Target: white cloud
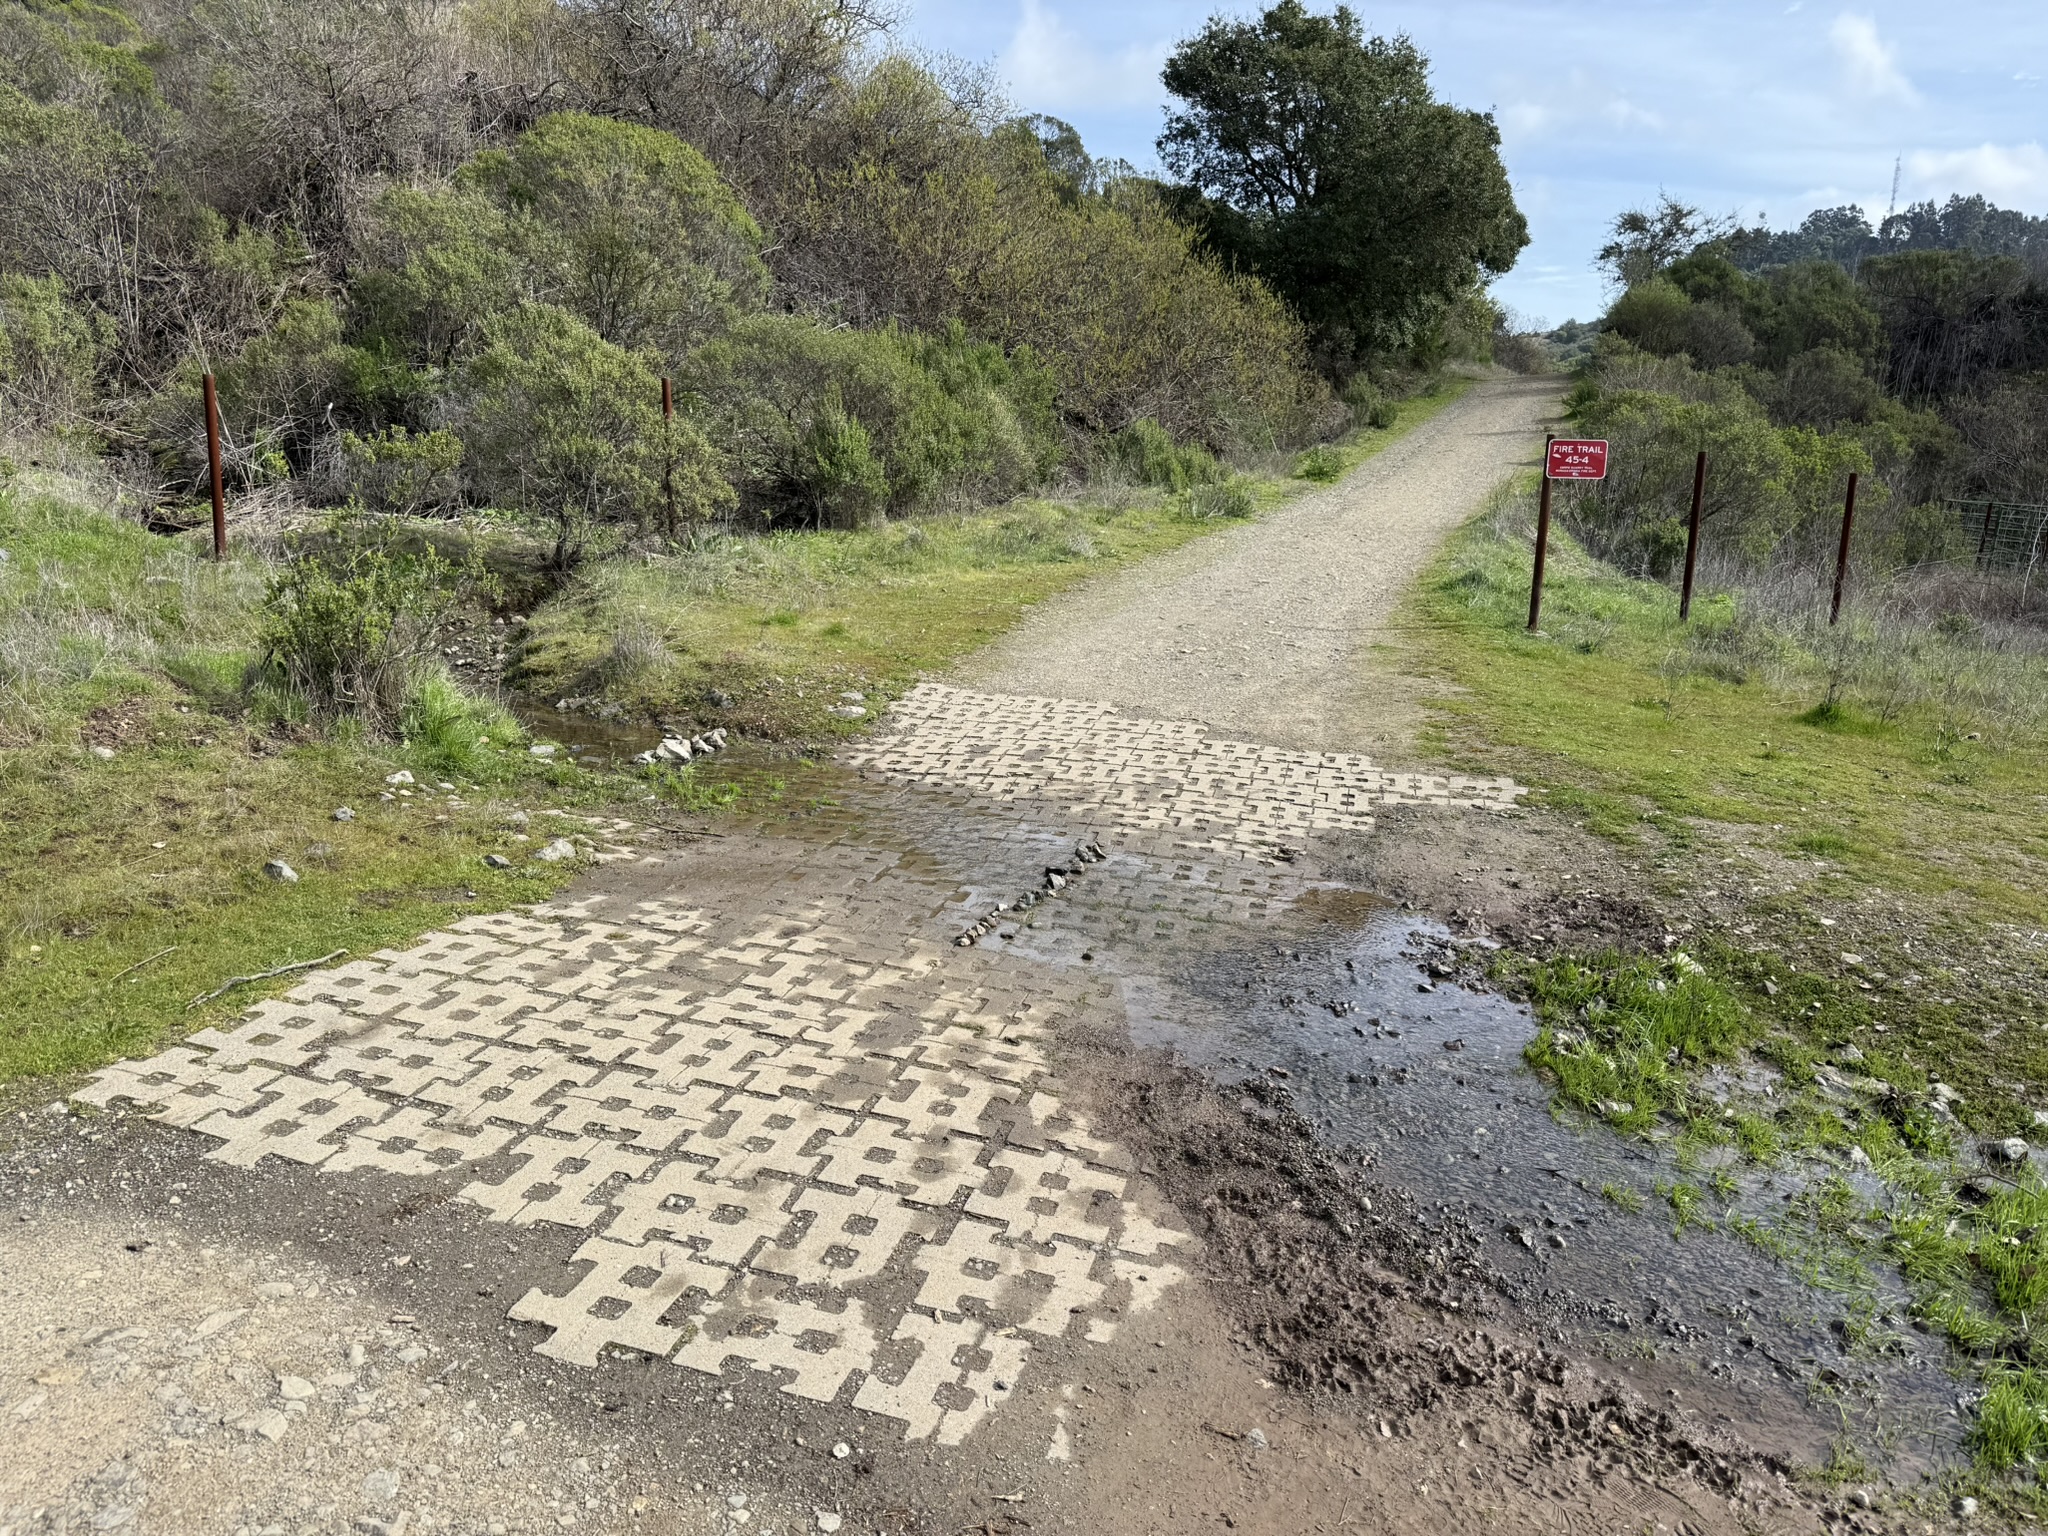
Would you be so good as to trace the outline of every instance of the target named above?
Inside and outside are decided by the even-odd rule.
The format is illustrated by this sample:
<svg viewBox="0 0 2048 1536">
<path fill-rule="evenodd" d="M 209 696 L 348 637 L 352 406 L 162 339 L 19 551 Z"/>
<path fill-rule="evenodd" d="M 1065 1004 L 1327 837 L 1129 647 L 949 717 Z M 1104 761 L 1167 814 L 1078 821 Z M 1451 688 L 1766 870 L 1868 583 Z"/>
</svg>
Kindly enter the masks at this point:
<svg viewBox="0 0 2048 1536">
<path fill-rule="evenodd" d="M 1861 94 L 1874 98 L 1891 99 L 1910 104 L 1918 102 L 1917 93 L 1897 63 L 1896 49 L 1881 38 L 1873 17 L 1846 12 L 1838 15 L 1830 31 L 1830 39 L 1852 86 Z"/>
<path fill-rule="evenodd" d="M 1998 204 L 2031 212 L 2048 210 L 2048 149 L 2038 142 L 2006 146 L 1987 142 L 1974 148 L 1952 151 L 1915 151 L 1906 156 L 1906 172 L 1915 191 L 1932 196 L 1979 193 Z"/>
<path fill-rule="evenodd" d="M 1158 101 L 1163 93 L 1158 77 L 1172 45 L 1168 40 L 1132 45 L 1110 55 L 1097 54 L 1058 14 L 1039 0 L 1024 0 L 1016 31 L 998 60 L 998 67 L 1021 108 L 1027 111 L 1142 106 Z"/>
</svg>

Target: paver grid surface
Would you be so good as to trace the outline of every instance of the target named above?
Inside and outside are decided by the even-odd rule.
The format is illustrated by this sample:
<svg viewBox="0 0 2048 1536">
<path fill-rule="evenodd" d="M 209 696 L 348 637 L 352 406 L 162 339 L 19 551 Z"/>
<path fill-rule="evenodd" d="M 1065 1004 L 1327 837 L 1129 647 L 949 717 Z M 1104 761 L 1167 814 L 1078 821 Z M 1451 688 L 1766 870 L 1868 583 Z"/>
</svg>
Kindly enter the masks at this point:
<svg viewBox="0 0 2048 1536">
<path fill-rule="evenodd" d="M 1036 1339 L 1102 1340 L 1181 1276 L 1186 1235 L 1124 1155 L 1063 1102 L 1047 1046 L 1058 1026 L 1104 1004 L 1090 973 L 988 943 L 960 948 L 951 935 L 1073 855 L 1078 837 L 1111 845 L 1070 889 L 1067 922 L 1134 942 L 1168 941 L 1214 923 L 1261 925 L 1312 883 L 1275 857 L 1280 838 L 1368 828 L 1370 796 L 1499 808 L 1517 792 L 1505 783 L 1380 776 L 1364 760 L 1240 746 L 1101 708 L 924 687 L 904 703 L 881 739 L 847 761 L 896 785 L 854 784 L 842 808 L 674 856 L 631 863 L 624 823 L 606 823 L 608 858 L 633 873 L 607 893 L 461 921 L 417 944 L 336 967 L 156 1057 L 106 1070 L 79 1098 L 151 1105 L 154 1117 L 214 1139 L 208 1156 L 248 1167 L 269 1156 L 333 1172 L 462 1175 L 462 1195 L 511 1225 L 548 1223 L 585 1232 L 565 1294 L 529 1290 L 509 1315 L 551 1328 L 543 1353 L 589 1365 L 607 1348 L 637 1349 L 715 1375 L 739 1365 L 774 1374 L 782 1391 L 900 1419 L 906 1436 L 955 1444 L 1013 1389 Z"/>
<path fill-rule="evenodd" d="M 925 682 L 893 706 L 883 734 L 841 754 L 847 764 L 890 782 L 963 789 L 991 801 L 1043 804 L 1066 815 L 1102 824 L 1165 851 L 1272 854 L 1318 832 L 1369 832 L 1375 804 L 1509 809 L 1525 791 L 1508 779 L 1396 772 L 1380 768 L 1360 754 L 1309 752 L 1213 738 L 1200 723 L 1135 716 L 1103 702 L 990 694 Z"/>
</svg>

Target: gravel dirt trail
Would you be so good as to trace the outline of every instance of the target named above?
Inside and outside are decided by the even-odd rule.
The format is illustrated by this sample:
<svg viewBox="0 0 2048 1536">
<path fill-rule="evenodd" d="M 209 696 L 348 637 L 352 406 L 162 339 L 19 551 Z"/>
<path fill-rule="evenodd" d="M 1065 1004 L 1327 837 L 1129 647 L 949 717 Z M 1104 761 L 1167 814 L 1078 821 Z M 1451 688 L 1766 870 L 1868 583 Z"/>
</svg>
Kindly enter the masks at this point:
<svg viewBox="0 0 2048 1536">
<path fill-rule="evenodd" d="M 1396 681 L 1377 678 L 1361 692 L 1361 654 L 1385 640 L 1399 602 L 1447 537 L 1513 469 L 1536 464 L 1544 431 L 1559 420 L 1560 389 L 1554 378 L 1483 379 L 1468 393 L 1342 480 L 1276 513 L 1050 600 L 1009 636 L 962 664 L 958 681 L 990 692 L 1106 701 L 1145 715 L 1204 722 L 1227 734 L 1287 747 L 1384 752 L 1398 745 L 1409 702 Z"/>
</svg>

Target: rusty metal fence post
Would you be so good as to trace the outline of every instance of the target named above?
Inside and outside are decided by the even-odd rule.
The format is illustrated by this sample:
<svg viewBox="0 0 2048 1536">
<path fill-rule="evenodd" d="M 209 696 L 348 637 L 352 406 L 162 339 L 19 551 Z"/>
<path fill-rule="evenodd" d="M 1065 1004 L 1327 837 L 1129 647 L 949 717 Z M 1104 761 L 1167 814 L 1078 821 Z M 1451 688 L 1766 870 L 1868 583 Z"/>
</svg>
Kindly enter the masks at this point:
<svg viewBox="0 0 2048 1536">
<path fill-rule="evenodd" d="M 1839 618 L 1845 587 L 1851 544 L 1851 539 L 1859 474 L 1851 472 L 1848 482 L 1841 527 L 1837 563 L 1829 623 L 1832 627 Z"/>
<path fill-rule="evenodd" d="M 1538 630 L 1541 610 L 1551 515 L 1552 483 L 1549 472 L 1550 444 L 1556 440 L 1554 434 L 1547 434 L 1539 499 L 1539 509 L 1527 630 L 1533 634 Z"/>
<path fill-rule="evenodd" d="M 213 553 L 216 560 L 225 560 L 227 543 L 220 424 L 215 377 L 209 372 L 203 376 L 203 399 L 210 479 L 213 541 Z"/>
<path fill-rule="evenodd" d="M 1679 615 L 1682 623 L 1688 620 L 1694 590 L 1697 554 L 1702 513 L 1703 495 L 1707 466 L 1707 453 L 1701 449 L 1696 459 Z"/>
</svg>

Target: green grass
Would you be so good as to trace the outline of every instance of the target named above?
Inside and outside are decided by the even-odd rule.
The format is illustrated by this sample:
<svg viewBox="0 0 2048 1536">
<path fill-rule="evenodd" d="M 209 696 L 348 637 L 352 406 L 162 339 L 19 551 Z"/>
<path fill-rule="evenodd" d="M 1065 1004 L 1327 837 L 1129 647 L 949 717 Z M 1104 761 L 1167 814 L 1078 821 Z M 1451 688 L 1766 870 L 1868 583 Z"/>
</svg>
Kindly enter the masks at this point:
<svg viewBox="0 0 2048 1536">
<path fill-rule="evenodd" d="M 1531 999 L 1541 1028 L 1525 1052 L 1530 1064 L 1557 1087 L 1559 1098 L 1626 1131 L 1646 1131 L 1661 1115 L 1688 1111 L 1693 1075 L 1704 1066 L 1731 1060 L 1756 1027 L 1754 1018 L 1727 990 L 1682 952 L 1667 960 L 1607 954 L 1584 963 L 1572 956 L 1534 962 L 1505 952 L 1498 970 L 1518 983 Z"/>
<path fill-rule="evenodd" d="M 1668 587 L 1624 578 L 1561 542 L 1553 557 L 1542 635 L 1525 632 L 1529 552 L 1483 520 L 1463 533 L 1433 571 L 1417 601 L 1429 664 L 1448 686 L 1430 745 L 1458 765 L 1511 774 L 1539 789 L 1538 801 L 1575 820 L 1650 872 L 1657 897 L 1682 914 L 1703 886 L 1740 905 L 1749 934 L 1728 927 L 1687 937 L 1689 952 L 1754 1015 L 1753 1038 L 1776 1037 L 1786 1071 L 1811 1076 L 1804 1060 L 1855 1039 L 1874 1062 L 1861 1070 L 1919 1096 L 1935 1074 L 1960 1091 L 1963 1122 L 1980 1133 L 2024 1131 L 2048 1079 L 2048 1011 L 2039 995 L 2040 958 L 2012 940 L 2048 924 L 2048 734 L 2024 719 L 1969 721 L 1924 704 L 1900 709 L 1844 689 L 1828 726 L 1805 720 L 1830 686 L 1829 661 L 1797 635 L 1763 633 L 1720 594 L 1696 602 L 1693 627 L 1680 626 Z M 1771 667 L 1728 674 L 1717 667 L 1739 631 L 1749 651 L 1774 650 Z M 2048 662 L 2000 656 L 2011 688 L 2048 687 Z M 1968 671 L 1982 658 L 1928 654 L 1928 668 Z M 1909 1115 L 1899 1130 L 1924 1145 L 1928 1126 Z M 1986 739 L 1960 740 L 1961 723 Z"/>
<path fill-rule="evenodd" d="M 1023 500 L 998 509 L 919 518 L 861 531 L 793 531 L 761 536 L 706 533 L 682 551 L 643 564 L 596 564 L 534 613 L 513 682 L 542 697 L 610 697 L 639 715 L 736 727 L 743 735 L 824 743 L 865 728 L 829 713 L 846 691 L 862 693 L 870 710 L 1013 627 L 1032 605 L 1090 576 L 1159 554 L 1229 524 L 1200 514 L 1201 493 L 1086 489 L 1062 500 Z M 1433 393 L 1402 401 L 1394 424 L 1311 450 L 1319 478 L 1345 474 L 1462 395 L 1470 381 L 1447 377 Z M 1277 474 L 1238 477 L 1258 512 L 1275 508 L 1311 484 Z M 613 663 L 622 652 L 645 658 L 647 635 L 655 639 L 656 658 L 627 670 Z M 709 707 L 713 689 L 734 700 L 726 710 Z"/>
<path fill-rule="evenodd" d="M 188 1003 L 228 979 L 345 948 L 356 955 L 406 941 L 462 912 L 495 910 L 548 895 L 572 871 L 532 864 L 507 817 L 512 806 L 568 806 L 608 799 L 613 787 L 567 763 L 535 760 L 510 717 L 432 676 L 413 698 L 406 744 L 381 745 L 310 732 L 243 691 L 266 568 L 251 554 L 216 567 L 190 539 L 166 540 L 87 506 L 75 491 L 50 483 L 0 487 L 0 742 L 0 1082 L 87 1069 L 117 1056 L 143 1053 L 292 982 L 249 987 L 195 1010 Z M 385 776 L 404 767 L 420 781 L 410 794 L 380 801 Z M 291 865 L 301 880 L 284 885 L 261 873 L 272 858 Z M 505 872 L 483 866 L 488 851 L 514 858 Z"/>
</svg>

